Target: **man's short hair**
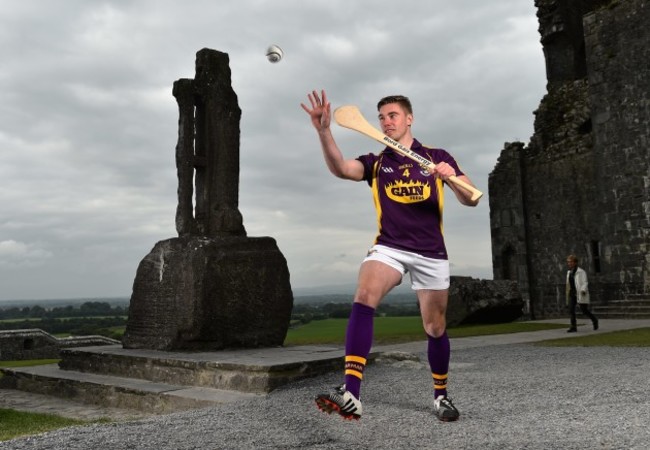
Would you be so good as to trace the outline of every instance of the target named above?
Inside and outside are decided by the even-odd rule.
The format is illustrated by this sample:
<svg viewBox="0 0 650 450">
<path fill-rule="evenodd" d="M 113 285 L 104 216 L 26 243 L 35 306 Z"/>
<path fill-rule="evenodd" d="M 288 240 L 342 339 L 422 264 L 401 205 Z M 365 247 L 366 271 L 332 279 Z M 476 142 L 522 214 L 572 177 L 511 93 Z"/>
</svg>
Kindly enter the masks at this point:
<svg viewBox="0 0 650 450">
<path fill-rule="evenodd" d="M 378 102 L 377 107 L 378 112 L 381 108 L 381 107 L 388 104 L 397 103 L 409 114 L 413 115 L 413 111 L 411 103 L 408 97 L 401 95 L 394 95 L 388 96 L 383 98 Z"/>
</svg>

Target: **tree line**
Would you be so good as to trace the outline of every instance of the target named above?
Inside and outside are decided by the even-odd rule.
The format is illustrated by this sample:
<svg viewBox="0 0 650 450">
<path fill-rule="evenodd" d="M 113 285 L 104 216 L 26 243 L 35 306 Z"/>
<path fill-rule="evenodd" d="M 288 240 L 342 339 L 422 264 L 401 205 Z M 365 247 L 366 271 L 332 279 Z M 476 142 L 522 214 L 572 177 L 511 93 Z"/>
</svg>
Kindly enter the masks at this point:
<svg viewBox="0 0 650 450">
<path fill-rule="evenodd" d="M 51 334 L 90 335 L 101 335 L 120 340 L 123 333 L 110 329 L 116 327 L 125 327 L 128 314 L 128 306 L 112 305 L 106 302 L 89 301 L 77 306 L 69 305 L 50 308 L 45 308 L 39 305 L 20 307 L 12 307 L 0 309 L 0 330 L 9 330 L 39 328 Z M 291 317 L 291 326 L 298 326 L 316 320 L 323 320 L 331 318 L 347 319 L 350 314 L 352 303 L 348 301 L 342 303 L 335 302 L 321 303 L 300 303 L 294 304 Z M 410 316 L 419 315 L 419 309 L 416 302 L 408 303 L 383 303 L 377 308 L 376 315 L 381 316 Z"/>
<path fill-rule="evenodd" d="M 90 301 L 82 303 L 79 307 L 71 305 L 49 308 L 45 308 L 39 305 L 20 307 L 16 306 L 0 309 L 0 320 L 23 319 L 41 319 L 66 318 L 100 316 L 128 316 L 128 306 L 112 306 L 109 302 Z"/>
<path fill-rule="evenodd" d="M 77 307 L 71 305 L 51 308 L 47 309 L 39 305 L 20 307 L 13 307 L 0 309 L 0 330 L 12 330 L 38 328 L 51 334 L 69 334 L 75 336 L 100 335 L 121 340 L 122 333 L 111 328 L 125 326 L 128 313 L 128 307 L 114 306 L 106 302 L 95 302 L 91 301 L 84 303 Z"/>
</svg>

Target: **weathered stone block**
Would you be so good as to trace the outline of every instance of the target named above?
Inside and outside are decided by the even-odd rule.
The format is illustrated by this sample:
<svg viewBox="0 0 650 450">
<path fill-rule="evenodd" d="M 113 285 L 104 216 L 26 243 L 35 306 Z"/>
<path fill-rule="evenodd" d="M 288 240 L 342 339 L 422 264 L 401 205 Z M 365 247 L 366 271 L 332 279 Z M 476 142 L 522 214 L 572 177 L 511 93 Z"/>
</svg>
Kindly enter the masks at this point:
<svg viewBox="0 0 650 450">
<path fill-rule="evenodd" d="M 139 265 L 134 283 L 127 326 L 123 341 L 124 348 L 143 348 L 163 350 L 218 350 L 226 348 L 246 348 L 279 346 L 283 344 L 289 324 L 293 301 L 287 264 L 274 239 L 269 237 L 211 237 L 186 236 L 158 242 Z"/>
<path fill-rule="evenodd" d="M 504 323 L 513 321 L 521 317 L 524 313 L 525 304 L 516 282 L 507 280 L 486 280 L 455 276 L 451 280 L 447 313 L 447 327 L 462 324 L 495 323 Z"/>
<path fill-rule="evenodd" d="M 96 335 L 80 336 L 71 336 L 64 338 L 58 338 L 40 329 L 20 329 L 18 330 L 6 330 L 0 331 L 0 361 L 7 360 L 55 359 L 60 357 L 60 351 L 65 348 L 90 346 L 109 345 L 113 345 L 119 343 L 119 341 L 103 336 Z"/>
</svg>

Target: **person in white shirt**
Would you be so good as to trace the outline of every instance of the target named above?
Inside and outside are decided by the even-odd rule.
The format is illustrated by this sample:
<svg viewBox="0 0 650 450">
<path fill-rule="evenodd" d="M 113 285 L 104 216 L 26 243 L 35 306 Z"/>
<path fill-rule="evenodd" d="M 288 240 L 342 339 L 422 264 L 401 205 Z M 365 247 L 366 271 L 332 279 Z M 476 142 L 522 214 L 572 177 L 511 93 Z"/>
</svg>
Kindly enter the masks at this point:
<svg viewBox="0 0 650 450">
<path fill-rule="evenodd" d="M 592 322 L 594 331 L 599 328 L 599 322 L 597 318 L 589 309 L 590 297 L 589 295 L 587 274 L 582 268 L 578 267 L 578 259 L 576 255 L 572 254 L 567 257 L 567 263 L 568 269 L 566 277 L 566 299 L 570 314 L 570 327 L 567 332 L 577 332 L 576 310 L 576 306 L 580 307 L 582 314 L 590 318 Z"/>
</svg>

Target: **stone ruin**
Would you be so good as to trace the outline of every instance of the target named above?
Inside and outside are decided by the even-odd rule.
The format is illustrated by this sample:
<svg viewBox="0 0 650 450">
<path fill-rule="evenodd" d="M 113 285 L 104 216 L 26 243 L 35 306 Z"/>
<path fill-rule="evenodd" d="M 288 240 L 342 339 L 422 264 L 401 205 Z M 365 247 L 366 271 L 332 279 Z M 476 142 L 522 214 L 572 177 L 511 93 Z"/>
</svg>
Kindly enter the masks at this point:
<svg viewBox="0 0 650 450">
<path fill-rule="evenodd" d="M 61 350 L 66 348 L 111 345 L 119 344 L 119 341 L 103 336 L 98 335 L 78 336 L 73 336 L 62 338 L 54 336 L 40 329 L 21 329 L 17 330 L 4 330 L 0 331 L 0 361 L 30 360 L 37 359 L 59 359 Z"/>
<path fill-rule="evenodd" d="M 650 318 L 650 151 L 650 122 L 648 118 L 650 102 L 650 11 L 645 0 L 535 0 L 541 41 L 546 62 L 547 92 L 535 113 L 534 133 L 528 145 L 518 142 L 506 144 L 489 179 L 490 218 L 494 280 L 517 280 L 533 320 L 566 315 L 565 297 L 566 255 L 575 252 L 588 274 L 591 298 L 597 315 L 607 317 L 601 311 L 618 311 L 624 317 L 639 317 L 643 310 Z"/>
<path fill-rule="evenodd" d="M 281 346 L 286 336 L 293 306 L 293 299 L 287 262 L 272 237 L 247 237 L 242 216 L 238 208 L 240 119 L 241 113 L 231 82 L 228 54 L 203 48 L 196 54 L 196 74 L 194 79 L 179 79 L 174 83 L 173 92 L 179 106 L 179 125 L 176 159 L 178 182 L 178 203 L 175 220 L 178 237 L 160 241 L 140 263 L 134 281 L 123 347 L 129 349 L 182 350 L 219 350 L 229 348 L 248 348 Z"/>
<path fill-rule="evenodd" d="M 517 282 L 508 280 L 491 280 L 477 279 L 465 276 L 452 276 L 449 291 L 449 299 L 446 317 L 447 326 L 451 327 L 461 325 L 503 323 L 511 322 L 521 318 L 525 313 L 525 305 L 521 294 L 519 290 Z"/>
</svg>

